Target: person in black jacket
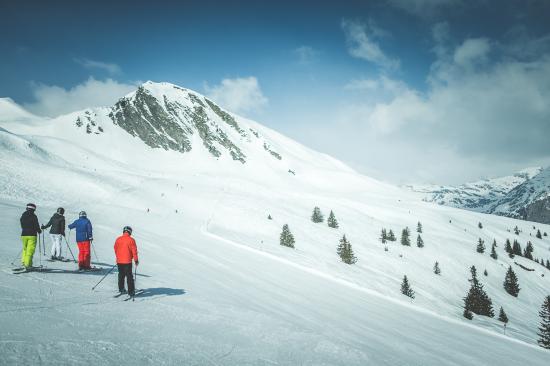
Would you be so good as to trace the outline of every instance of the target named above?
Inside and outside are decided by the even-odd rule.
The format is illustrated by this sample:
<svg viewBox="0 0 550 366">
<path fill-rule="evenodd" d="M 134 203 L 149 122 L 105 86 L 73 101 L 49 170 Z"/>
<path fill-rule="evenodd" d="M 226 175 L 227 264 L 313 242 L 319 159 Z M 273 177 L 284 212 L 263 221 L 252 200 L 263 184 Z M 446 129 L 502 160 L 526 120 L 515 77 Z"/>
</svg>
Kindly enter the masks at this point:
<svg viewBox="0 0 550 366">
<path fill-rule="evenodd" d="M 42 225 L 41 229 L 46 229 L 51 226 L 50 233 L 51 241 L 52 239 L 51 258 L 53 260 L 62 259 L 61 252 L 62 237 L 65 237 L 65 227 L 64 208 L 60 207 L 57 210 L 50 219 L 46 225 Z"/>
<path fill-rule="evenodd" d="M 22 256 L 21 261 L 24 267 L 28 268 L 32 267 L 32 262 L 36 246 L 37 240 L 37 235 L 42 232 L 38 220 L 37 216 L 35 215 L 36 205 L 29 202 L 26 207 L 26 211 L 21 215 L 20 221 L 22 232 L 21 237 L 23 245 Z"/>
</svg>

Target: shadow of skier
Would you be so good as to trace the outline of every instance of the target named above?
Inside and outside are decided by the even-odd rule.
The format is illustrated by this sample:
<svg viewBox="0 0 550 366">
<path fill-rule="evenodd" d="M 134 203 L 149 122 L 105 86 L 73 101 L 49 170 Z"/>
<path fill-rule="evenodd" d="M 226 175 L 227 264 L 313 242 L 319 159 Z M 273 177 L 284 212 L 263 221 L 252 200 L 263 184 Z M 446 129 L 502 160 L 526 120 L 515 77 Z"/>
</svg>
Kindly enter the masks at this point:
<svg viewBox="0 0 550 366">
<path fill-rule="evenodd" d="M 170 288 L 160 287 L 158 288 L 149 288 L 141 290 L 141 291 L 136 297 L 142 298 L 158 296 L 176 296 L 186 294 L 186 291 L 183 289 L 176 289 Z"/>
</svg>

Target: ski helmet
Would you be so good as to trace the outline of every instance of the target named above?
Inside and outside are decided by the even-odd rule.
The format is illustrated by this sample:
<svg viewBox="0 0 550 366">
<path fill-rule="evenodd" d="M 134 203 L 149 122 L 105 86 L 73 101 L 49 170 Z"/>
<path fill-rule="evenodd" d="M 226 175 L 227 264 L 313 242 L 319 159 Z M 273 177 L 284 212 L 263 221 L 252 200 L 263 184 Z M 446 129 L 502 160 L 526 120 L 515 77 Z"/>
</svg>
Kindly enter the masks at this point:
<svg viewBox="0 0 550 366">
<path fill-rule="evenodd" d="M 65 211 L 63 207 L 59 207 L 57 210 L 57 213 L 61 215 L 63 215 Z"/>
<path fill-rule="evenodd" d="M 125 226 L 123 229 L 123 233 L 126 232 L 131 235 L 132 233 L 132 228 L 129 226 Z"/>
<path fill-rule="evenodd" d="M 27 210 L 32 210 L 32 211 L 36 210 L 36 205 L 32 203 L 28 203 L 26 207 Z"/>
<path fill-rule="evenodd" d="M 80 217 L 87 217 L 87 215 L 85 211 L 80 211 L 79 216 Z"/>
</svg>

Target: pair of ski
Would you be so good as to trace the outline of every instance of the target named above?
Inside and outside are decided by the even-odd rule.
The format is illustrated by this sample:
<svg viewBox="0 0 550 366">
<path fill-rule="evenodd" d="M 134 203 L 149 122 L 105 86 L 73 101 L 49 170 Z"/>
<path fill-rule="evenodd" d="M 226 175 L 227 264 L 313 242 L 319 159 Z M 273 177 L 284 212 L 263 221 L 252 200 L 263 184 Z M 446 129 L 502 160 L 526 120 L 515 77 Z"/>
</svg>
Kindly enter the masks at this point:
<svg viewBox="0 0 550 366">
<path fill-rule="evenodd" d="M 38 272 L 42 271 L 47 268 L 46 267 L 40 266 L 35 266 L 31 267 L 23 267 L 13 268 L 12 271 L 14 274 L 18 274 L 32 272 Z"/>
<path fill-rule="evenodd" d="M 66 258 L 58 258 L 56 259 L 46 259 L 46 261 L 51 262 L 73 262 L 73 260 Z"/>
<path fill-rule="evenodd" d="M 123 301 L 127 301 L 131 300 L 133 301 L 135 297 L 144 292 L 144 290 L 140 290 L 142 289 L 138 290 L 135 290 L 134 295 L 132 296 L 128 295 L 128 293 L 125 293 L 121 292 L 113 296 L 114 298 L 118 298 L 124 295 L 126 295 L 128 296 L 124 298 Z"/>
</svg>

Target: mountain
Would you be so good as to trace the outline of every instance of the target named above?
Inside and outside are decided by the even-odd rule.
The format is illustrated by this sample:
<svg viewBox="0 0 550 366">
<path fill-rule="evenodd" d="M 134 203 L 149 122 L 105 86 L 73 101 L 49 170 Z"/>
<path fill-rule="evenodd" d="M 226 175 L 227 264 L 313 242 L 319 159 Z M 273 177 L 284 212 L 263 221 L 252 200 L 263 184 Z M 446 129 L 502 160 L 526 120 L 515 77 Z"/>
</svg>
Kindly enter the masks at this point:
<svg viewBox="0 0 550 366">
<path fill-rule="evenodd" d="M 550 223 L 550 168 L 546 168 L 537 175 L 514 188 L 489 208 L 487 212 L 526 220 L 544 223 Z"/>
<path fill-rule="evenodd" d="M 0 353 L 5 364 L 136 364 L 311 365 L 420 364 L 425 365 L 514 364 L 547 365 L 549 352 L 537 346 L 538 312 L 549 287 L 550 270 L 520 255 L 510 259 L 504 251 L 505 239 L 516 239 L 523 247 L 531 240 L 536 259 L 550 259 L 548 237 L 536 238 L 533 223 L 422 202 L 416 194 L 362 175 L 332 157 L 312 150 L 256 122 L 231 113 L 199 93 L 172 84 L 147 82 L 112 106 L 90 108 L 54 118 L 43 118 L 0 110 L 0 324 Z M 75 263 L 45 262 L 50 244 L 46 233 L 46 248 L 39 246 L 33 261 L 47 267 L 45 271 L 14 275 L 10 272 L 21 248 L 18 218 L 28 202 L 36 202 L 39 221 L 45 224 L 57 207 L 64 206 L 69 223 L 84 209 L 94 225 L 93 261 L 103 272 L 74 273 Z M 113 243 L 125 225 L 132 226 L 140 255 L 136 286 L 145 291 L 131 303 L 112 297 L 116 290 L 116 269 L 92 292 L 92 288 L 114 264 Z M 478 269 L 479 279 L 492 300 L 496 313 L 502 305 L 510 320 L 503 336 L 503 324 L 494 318 L 476 316 L 470 321 L 461 316 L 472 264 Z M 379 242 L 382 227 L 400 234 L 405 227 L 414 228 L 422 222 L 424 247 Z M 501 284 L 509 265 L 515 270 L 521 289 L 517 299 L 506 292 Z M 358 261 L 350 266 L 339 259 L 336 248 L 345 234 Z M 336 229 L 309 219 L 316 205 L 326 217 L 333 211 L 340 225 Z M 479 237 L 489 246 L 496 239 L 498 260 L 475 251 Z M 286 223 L 295 238 L 294 250 L 280 245 L 280 233 Z M 405 274 L 416 295 L 414 299 L 401 295 L 400 286 Z M 68 244 L 76 252 L 74 232 L 67 234 Z M 441 268 L 441 277 L 432 272 L 436 260 Z M 550 232 L 550 225 L 536 224 L 542 232 Z M 516 225 L 522 230 L 518 235 L 510 232 Z M 63 255 L 72 257 L 65 246 Z"/>
</svg>

